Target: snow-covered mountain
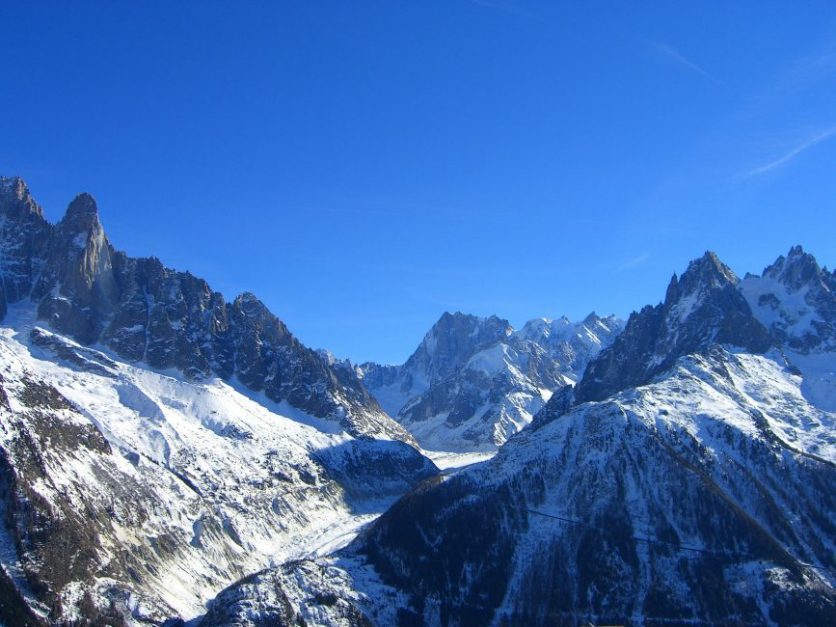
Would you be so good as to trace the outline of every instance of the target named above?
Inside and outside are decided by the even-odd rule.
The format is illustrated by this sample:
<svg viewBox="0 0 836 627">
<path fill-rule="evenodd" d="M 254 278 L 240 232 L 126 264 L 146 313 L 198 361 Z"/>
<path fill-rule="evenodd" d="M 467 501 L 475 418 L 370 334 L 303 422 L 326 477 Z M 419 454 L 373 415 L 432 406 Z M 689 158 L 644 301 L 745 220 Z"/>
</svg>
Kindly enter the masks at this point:
<svg viewBox="0 0 836 627">
<path fill-rule="evenodd" d="M 831 625 L 836 612 L 836 421 L 832 405 L 836 356 L 832 348 L 834 276 L 798 248 L 762 273 L 742 280 L 709 253 L 672 281 L 664 302 L 632 315 L 619 338 L 590 363 L 579 385 L 556 393 L 530 426 L 508 441 L 492 460 L 423 484 L 391 507 L 353 546 L 330 557 L 270 569 L 224 592 L 214 602 L 202 625 L 249 624 L 244 609 L 322 624 L 353 624 L 347 616 L 360 616 L 373 624 L 430 625 L 724 624 Z M 330 602 L 312 604 L 313 595 Z"/>
<path fill-rule="evenodd" d="M 99 344 L 128 361 L 145 363 L 158 370 L 175 369 L 191 380 L 217 376 L 225 380 L 235 380 L 251 390 L 262 391 L 271 401 L 285 402 L 309 414 L 334 421 L 353 435 L 394 438 L 413 443 L 411 435 L 385 414 L 350 370 L 334 367 L 324 356 L 302 345 L 254 295 L 245 292 L 229 304 L 201 278 L 164 267 L 157 258 L 132 258 L 114 249 L 105 235 L 93 197 L 82 193 L 71 202 L 63 219 L 56 226 L 47 222 L 22 179 L 0 178 L 0 315 L 4 314 L 8 305 L 25 300 L 35 302 L 38 317 L 53 329 L 85 345 Z"/>
<path fill-rule="evenodd" d="M 59 224 L 50 224 L 20 178 L 0 181 L 0 624 L 191 625 L 550 625 L 613 622 L 639 624 L 832 624 L 836 605 L 836 276 L 798 246 L 757 275 L 740 278 L 709 252 L 671 280 L 663 302 L 632 314 L 626 324 L 592 315 L 582 322 L 535 320 L 516 331 L 502 319 L 445 313 L 404 366 L 353 365 L 306 347 L 251 293 L 228 302 L 198 277 L 166 268 L 156 259 L 132 259 L 109 244 L 91 196 L 78 195 Z M 415 432 L 422 443 L 449 449 L 500 449 L 492 460 L 444 475 L 418 450 L 412 437 L 384 408 Z"/>
<path fill-rule="evenodd" d="M 492 451 L 529 423 L 555 390 L 578 380 L 589 360 L 612 341 L 623 325 L 613 315 L 603 319 L 593 313 L 581 322 L 573 323 L 564 317 L 556 320 L 536 319 L 528 322 L 519 330 L 514 330 L 508 322 L 495 316 L 483 318 L 456 312 L 444 314 L 425 336 L 417 349 L 402 366 L 389 366 L 367 363 L 356 368 L 364 384 L 387 411 L 412 433 L 427 450 Z"/>
<path fill-rule="evenodd" d="M 76 197 L 61 223 L 50 225 L 20 179 L 1 179 L 0 184 L 0 462 L 0 624 L 159 624 L 204 613 L 204 603 L 227 585 L 267 566 L 333 549 L 415 484 L 438 471 L 411 443 L 413 439 L 378 407 L 351 369 L 339 368 L 303 345 L 251 294 L 227 304 L 200 279 L 164 268 L 156 259 L 133 259 L 114 250 L 104 235 L 91 196 Z"/>
</svg>

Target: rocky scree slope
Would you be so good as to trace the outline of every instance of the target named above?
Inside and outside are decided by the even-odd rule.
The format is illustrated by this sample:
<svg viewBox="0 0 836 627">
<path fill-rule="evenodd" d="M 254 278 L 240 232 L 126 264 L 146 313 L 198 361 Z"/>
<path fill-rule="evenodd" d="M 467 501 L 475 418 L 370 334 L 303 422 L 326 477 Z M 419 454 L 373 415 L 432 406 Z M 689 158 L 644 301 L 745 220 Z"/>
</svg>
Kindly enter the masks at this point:
<svg viewBox="0 0 836 627">
<path fill-rule="evenodd" d="M 818 625 L 831 623 L 836 613 L 836 412 L 820 402 L 834 383 L 820 373 L 836 371 L 836 357 L 830 348 L 833 275 L 796 249 L 778 263 L 782 280 L 770 272 L 741 281 L 712 254 L 706 254 L 670 285 L 664 303 L 632 315 L 623 334 L 589 366 L 574 395 L 569 387 L 536 417 L 533 425 L 507 442 L 492 460 L 423 485 L 397 502 L 352 547 L 329 559 L 291 564 L 269 572 L 275 590 L 281 590 L 289 615 L 309 616 L 322 610 L 311 599 L 328 594 L 334 609 L 321 624 L 338 624 L 348 605 L 374 625 L 575 625 L 584 623 Z M 272 606 L 261 583 L 236 598 L 235 586 L 210 605 L 241 622 L 222 619 L 205 625 L 256 624 L 242 619 L 243 598 L 259 598 L 261 610 Z M 811 387 L 798 358 L 812 360 L 817 386 Z M 785 269 L 798 263 L 816 272 Z M 770 295 L 749 304 L 751 294 Z"/>
<path fill-rule="evenodd" d="M 556 320 L 538 319 L 528 322 L 519 330 L 514 330 L 508 322 L 495 316 L 484 318 L 458 313 L 444 313 L 404 365 L 383 366 L 369 362 L 356 368 L 365 386 L 378 398 L 385 409 L 415 435 L 423 447 L 430 450 L 493 451 L 530 422 L 556 389 L 577 381 L 588 361 L 611 342 L 623 325 L 616 317 L 601 318 L 593 313 L 581 322 L 573 323 L 564 317 Z"/>
</svg>

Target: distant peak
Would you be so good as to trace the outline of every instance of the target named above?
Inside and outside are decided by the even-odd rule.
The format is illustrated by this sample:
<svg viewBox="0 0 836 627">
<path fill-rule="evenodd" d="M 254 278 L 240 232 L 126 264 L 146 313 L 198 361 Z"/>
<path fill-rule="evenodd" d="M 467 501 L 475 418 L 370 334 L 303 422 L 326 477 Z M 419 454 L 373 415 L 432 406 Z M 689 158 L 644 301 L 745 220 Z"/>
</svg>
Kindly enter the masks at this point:
<svg viewBox="0 0 836 627">
<path fill-rule="evenodd" d="M 672 277 L 666 292 L 665 301 L 666 306 L 672 306 L 682 299 L 697 294 L 704 293 L 711 290 L 724 288 L 728 286 L 735 286 L 739 283 L 739 279 L 730 268 L 723 263 L 715 253 L 708 251 L 701 257 L 690 262 L 685 272 L 679 278 L 675 273 Z"/>
<path fill-rule="evenodd" d="M 65 219 L 80 216 L 94 215 L 98 217 L 98 211 L 95 199 L 92 195 L 86 192 L 82 192 L 75 197 L 68 207 L 65 217 Z"/>
<path fill-rule="evenodd" d="M 472 314 L 466 314 L 459 311 L 453 312 L 445 311 L 433 326 L 433 329 L 440 330 L 445 330 L 455 328 L 478 326 L 491 319 L 487 318 L 481 318 Z"/>
<path fill-rule="evenodd" d="M 257 304 L 261 305 L 263 304 L 257 296 L 253 293 L 249 291 L 245 291 L 237 296 L 234 303 L 247 304 Z"/>
<path fill-rule="evenodd" d="M 592 324 L 597 322 L 601 319 L 600 318 L 595 311 L 592 311 L 584 318 L 583 323 L 588 324 Z"/>
<path fill-rule="evenodd" d="M 19 216 L 22 215 L 32 214 L 42 217 L 43 215 L 41 207 L 34 200 L 25 181 L 19 176 L 12 177 L 0 177 L 0 209 L 7 214 L 11 211 Z"/>
<path fill-rule="evenodd" d="M 448 322 L 456 320 L 474 320 L 479 318 L 472 314 L 466 314 L 460 311 L 451 312 L 445 311 L 439 318 L 438 322 Z"/>
<path fill-rule="evenodd" d="M 780 281 L 795 290 L 817 278 L 822 271 L 813 255 L 804 251 L 800 244 L 792 247 L 786 257 L 780 255 L 774 263 L 766 268 L 763 273 L 764 277 Z"/>
</svg>

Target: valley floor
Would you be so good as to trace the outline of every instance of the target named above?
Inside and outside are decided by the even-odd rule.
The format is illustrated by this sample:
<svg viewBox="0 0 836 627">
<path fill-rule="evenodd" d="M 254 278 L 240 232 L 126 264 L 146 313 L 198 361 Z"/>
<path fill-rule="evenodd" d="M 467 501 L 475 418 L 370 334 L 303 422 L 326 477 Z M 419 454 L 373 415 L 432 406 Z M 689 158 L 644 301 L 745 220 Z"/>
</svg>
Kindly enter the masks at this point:
<svg viewBox="0 0 836 627">
<path fill-rule="evenodd" d="M 431 459 L 436 465 L 440 469 L 446 474 L 463 469 L 474 464 L 489 460 L 496 455 L 496 451 L 486 452 L 465 452 L 443 451 L 432 451 L 424 450 L 425 455 Z"/>
</svg>

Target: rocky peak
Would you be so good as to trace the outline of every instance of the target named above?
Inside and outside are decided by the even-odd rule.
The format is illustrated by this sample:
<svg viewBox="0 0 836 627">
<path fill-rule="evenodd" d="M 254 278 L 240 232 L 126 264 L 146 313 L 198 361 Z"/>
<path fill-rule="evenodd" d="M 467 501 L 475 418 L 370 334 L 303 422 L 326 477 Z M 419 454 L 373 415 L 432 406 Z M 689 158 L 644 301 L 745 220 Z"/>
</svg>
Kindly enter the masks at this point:
<svg viewBox="0 0 836 627">
<path fill-rule="evenodd" d="M 770 330 L 775 343 L 800 352 L 825 349 L 830 350 L 836 346 L 836 283 L 832 274 L 819 266 L 814 256 L 806 252 L 799 246 L 793 246 L 786 257 L 782 256 L 765 269 L 762 276 L 750 275 L 740 285 L 740 290 L 759 320 Z"/>
<path fill-rule="evenodd" d="M 270 313 L 268 309 L 260 299 L 256 295 L 248 291 L 240 294 L 234 299 L 233 304 L 236 308 L 240 308 L 248 313 L 262 317 Z"/>
<path fill-rule="evenodd" d="M 592 311 L 584 318 L 583 323 L 589 325 L 593 325 L 599 323 L 602 319 L 597 315 L 595 311 Z"/>
<path fill-rule="evenodd" d="M 43 269 L 32 289 L 30 296 L 38 302 L 38 317 L 50 322 L 56 330 L 70 335 L 83 343 L 93 343 L 103 329 L 105 320 L 119 304 L 120 290 L 114 275 L 113 263 L 115 254 L 107 239 L 98 217 L 95 201 L 89 194 L 80 194 L 71 202 L 63 219 L 52 227 Z"/>
<path fill-rule="evenodd" d="M 690 296 L 698 296 L 713 290 L 737 285 L 739 280 L 732 270 L 721 261 L 714 252 L 707 251 L 701 258 L 691 261 L 686 270 L 679 279 L 676 274 L 674 274 L 666 292 L 665 305 L 670 308 L 677 301 Z"/>
<path fill-rule="evenodd" d="M 585 345 L 595 345 L 608 344 L 622 328 L 623 322 L 613 315 L 602 317 L 593 311 L 580 322 L 572 322 L 565 316 L 552 320 L 541 318 L 528 321 L 521 330 L 515 333 L 518 340 L 531 341 L 553 349 L 561 345 L 576 345 L 575 349 L 580 349 Z M 552 356 L 560 361 L 568 363 L 571 358 L 563 349 Z"/>
<path fill-rule="evenodd" d="M 564 315 L 557 319 L 537 318 L 527 321 L 517 333 L 521 339 L 536 342 L 545 342 L 555 335 L 562 336 L 572 325 L 571 321 Z"/>
<path fill-rule="evenodd" d="M 498 337 L 502 337 L 510 326 L 508 322 L 494 315 L 487 317 L 481 317 L 456 311 L 456 313 L 444 312 L 427 335 L 444 336 L 473 337 L 483 334 Z"/>
<path fill-rule="evenodd" d="M 75 236 L 81 234 L 85 234 L 99 236 L 103 236 L 104 232 L 99 217 L 97 205 L 93 196 L 87 193 L 81 193 L 76 196 L 69 205 L 63 219 L 59 222 L 58 227 L 61 231 L 71 236 Z"/>
<path fill-rule="evenodd" d="M 255 333 L 260 337 L 269 338 L 269 342 L 279 343 L 292 337 L 284 323 L 269 310 L 266 305 L 251 292 L 244 292 L 235 298 L 231 306 L 232 316 L 238 323 L 241 329 Z"/>
<path fill-rule="evenodd" d="M 608 345 L 621 329 L 622 323 L 613 316 L 603 319 L 592 313 L 584 322 L 571 322 L 566 316 L 557 319 L 537 318 L 530 320 L 518 331 L 512 330 L 507 321 L 495 316 L 485 318 L 457 313 L 442 316 L 407 363 L 401 366 L 384 366 L 365 364 L 358 369 L 366 386 L 376 397 L 384 408 L 410 429 L 422 445 L 429 449 L 489 450 L 500 445 L 529 422 L 551 392 L 578 378 L 589 360 L 604 346 Z"/>
<path fill-rule="evenodd" d="M 421 344 L 414 354 L 407 360 L 405 367 L 409 370 L 421 370 L 429 381 L 436 381 L 448 376 L 461 367 L 473 353 L 507 338 L 512 330 L 508 321 L 492 316 L 485 318 L 459 312 L 453 313 L 445 312 L 425 336 Z"/>
<path fill-rule="evenodd" d="M 0 214 L 15 219 L 25 218 L 35 216 L 42 219 L 43 215 L 42 209 L 35 201 L 30 192 L 28 187 L 23 179 L 19 177 L 0 177 Z"/>
<path fill-rule="evenodd" d="M 81 193 L 75 197 L 69 205 L 64 217 L 57 225 L 58 236 L 62 241 L 58 248 L 59 254 L 69 260 L 75 257 L 71 265 L 79 276 L 62 276 L 62 283 L 80 281 L 88 288 L 104 276 L 104 281 L 111 282 L 112 253 L 99 217 L 95 199 L 89 193 Z M 82 251 L 76 254 L 75 250 Z"/>
<path fill-rule="evenodd" d="M 86 192 L 81 192 L 72 200 L 68 207 L 65 215 L 65 219 L 73 219 L 82 216 L 98 216 L 98 211 L 97 204 L 94 197 L 90 194 Z"/>
<path fill-rule="evenodd" d="M 793 246 L 786 257 L 781 256 L 771 265 L 764 270 L 763 277 L 778 281 L 783 284 L 791 291 L 795 291 L 814 280 L 820 280 L 824 274 L 813 255 L 805 252 L 801 246 Z"/>
<path fill-rule="evenodd" d="M 618 333 L 623 326 L 623 322 L 613 314 L 601 318 L 597 313 L 593 311 L 583 320 L 582 325 L 591 332 L 597 333 L 614 334 Z"/>
<path fill-rule="evenodd" d="M 760 353 L 767 350 L 772 343 L 766 328 L 756 319 L 749 304 L 738 289 L 739 279 L 714 253 L 709 252 L 691 262 L 679 279 L 674 275 L 667 289 L 664 303 L 654 307 L 648 306 L 630 316 L 624 331 L 612 345 L 589 364 L 575 394 L 577 401 L 601 400 L 623 389 L 648 383 L 654 376 L 670 368 L 679 357 L 703 351 L 714 344 L 729 344 Z"/>
</svg>

